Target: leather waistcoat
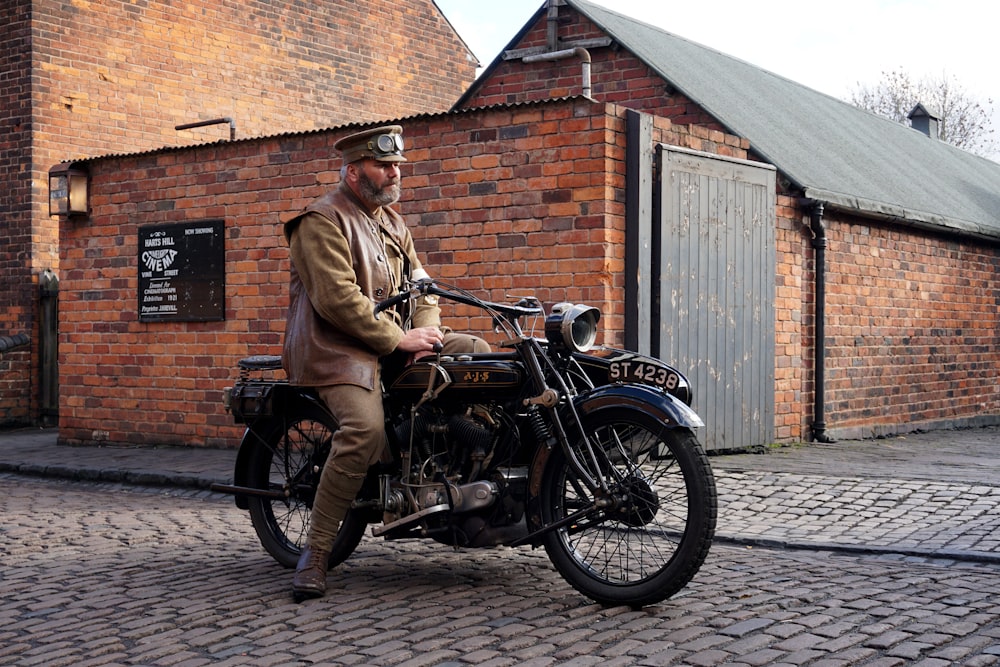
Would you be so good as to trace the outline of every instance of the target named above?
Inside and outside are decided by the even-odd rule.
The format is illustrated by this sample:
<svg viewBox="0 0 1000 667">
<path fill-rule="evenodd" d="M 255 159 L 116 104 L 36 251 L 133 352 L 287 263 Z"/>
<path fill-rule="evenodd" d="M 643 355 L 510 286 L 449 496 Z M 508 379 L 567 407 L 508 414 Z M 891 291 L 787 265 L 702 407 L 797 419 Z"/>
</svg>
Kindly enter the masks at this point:
<svg viewBox="0 0 1000 667">
<path fill-rule="evenodd" d="M 403 286 L 404 276 L 422 268 L 414 250 L 412 240 L 400 214 L 383 206 L 371 216 L 349 188 L 342 186 L 313 202 L 301 214 L 285 223 L 284 232 L 292 251 L 290 298 L 283 352 L 283 363 L 290 383 L 308 386 L 353 384 L 370 389 L 375 389 L 379 358 L 393 351 L 403 335 L 401 318 L 393 311 L 384 312 L 377 321 L 373 315 L 373 304 L 394 294 Z M 440 326 L 440 315 L 435 301 L 423 301 L 414 308 L 412 326 Z"/>
</svg>

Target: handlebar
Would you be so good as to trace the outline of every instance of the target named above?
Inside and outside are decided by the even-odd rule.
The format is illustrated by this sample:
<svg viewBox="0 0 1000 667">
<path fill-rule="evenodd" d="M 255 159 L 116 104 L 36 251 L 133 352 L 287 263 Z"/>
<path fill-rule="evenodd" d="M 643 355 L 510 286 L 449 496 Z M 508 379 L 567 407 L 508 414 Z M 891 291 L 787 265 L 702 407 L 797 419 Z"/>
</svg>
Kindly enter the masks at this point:
<svg viewBox="0 0 1000 667">
<path fill-rule="evenodd" d="M 531 306 L 504 304 L 482 300 L 468 293 L 453 291 L 438 286 L 433 280 L 425 279 L 413 283 L 411 287 L 389 298 L 377 303 L 374 308 L 374 314 L 377 320 L 380 313 L 399 304 L 416 298 L 423 295 L 434 295 L 460 303 L 482 309 L 489 312 L 496 318 L 501 315 L 508 321 L 514 321 L 521 317 L 544 315 L 544 309 L 539 306 Z"/>
</svg>

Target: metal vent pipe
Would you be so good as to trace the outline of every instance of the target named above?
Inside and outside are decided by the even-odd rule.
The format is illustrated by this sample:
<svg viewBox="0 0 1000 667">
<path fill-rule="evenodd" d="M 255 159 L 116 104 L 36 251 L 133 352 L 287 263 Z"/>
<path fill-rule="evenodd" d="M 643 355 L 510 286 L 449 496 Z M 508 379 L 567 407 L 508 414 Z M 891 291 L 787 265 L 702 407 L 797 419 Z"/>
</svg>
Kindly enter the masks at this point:
<svg viewBox="0 0 1000 667">
<path fill-rule="evenodd" d="M 582 64 L 582 80 L 583 95 L 589 99 L 591 96 L 591 57 L 589 52 L 584 47 L 576 47 L 552 52 L 526 56 L 522 58 L 522 62 L 526 63 L 530 63 L 559 60 L 575 56 L 580 57 Z"/>
</svg>

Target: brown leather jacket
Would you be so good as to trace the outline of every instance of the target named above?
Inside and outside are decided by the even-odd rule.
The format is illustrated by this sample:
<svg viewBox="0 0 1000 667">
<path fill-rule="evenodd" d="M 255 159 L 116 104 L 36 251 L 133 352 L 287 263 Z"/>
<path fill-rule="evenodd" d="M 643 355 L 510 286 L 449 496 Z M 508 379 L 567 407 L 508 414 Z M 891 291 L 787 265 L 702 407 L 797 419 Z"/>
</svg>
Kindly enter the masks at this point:
<svg viewBox="0 0 1000 667">
<path fill-rule="evenodd" d="M 291 251 L 290 301 L 283 350 L 283 363 L 290 383 L 308 386 L 352 384 L 374 390 L 379 357 L 394 351 L 403 335 L 403 323 L 399 315 L 392 311 L 384 313 L 376 320 L 373 314 L 373 304 L 395 294 L 404 283 L 403 278 L 422 268 L 413 246 L 412 239 L 400 215 L 384 206 L 370 216 L 364 206 L 344 183 L 339 188 L 312 202 L 303 213 L 284 224 L 284 233 Z M 412 326 L 440 326 L 440 314 L 435 299 L 421 298 L 413 311 Z"/>
</svg>

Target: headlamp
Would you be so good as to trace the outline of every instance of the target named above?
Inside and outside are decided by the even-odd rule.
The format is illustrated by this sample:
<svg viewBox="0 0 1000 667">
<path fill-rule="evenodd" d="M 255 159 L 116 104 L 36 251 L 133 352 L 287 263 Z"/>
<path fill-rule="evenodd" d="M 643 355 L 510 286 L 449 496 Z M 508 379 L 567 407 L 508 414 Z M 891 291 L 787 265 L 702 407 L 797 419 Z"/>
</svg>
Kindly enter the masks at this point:
<svg viewBox="0 0 1000 667">
<path fill-rule="evenodd" d="M 597 331 L 597 323 L 600 317 L 600 312 L 596 307 L 566 303 L 559 303 L 553 307 L 545 322 L 545 333 L 550 344 L 568 349 L 574 352 L 585 352 L 591 349 L 596 341 Z"/>
</svg>

